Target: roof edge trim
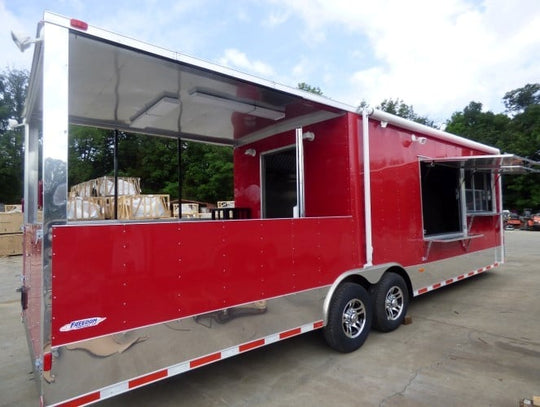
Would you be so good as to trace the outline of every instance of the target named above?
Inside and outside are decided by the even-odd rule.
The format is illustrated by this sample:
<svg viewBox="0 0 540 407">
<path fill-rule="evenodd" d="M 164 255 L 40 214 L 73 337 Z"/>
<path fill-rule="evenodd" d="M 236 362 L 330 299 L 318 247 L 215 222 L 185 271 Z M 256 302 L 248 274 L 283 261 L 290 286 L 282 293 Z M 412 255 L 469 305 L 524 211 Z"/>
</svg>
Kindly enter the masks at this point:
<svg viewBox="0 0 540 407">
<path fill-rule="evenodd" d="M 392 114 L 375 109 L 368 109 L 368 113 L 369 117 L 382 122 L 386 122 L 408 130 L 418 132 L 436 138 L 484 152 L 497 155 L 500 154 L 500 150 L 496 148 L 459 136 L 440 130 L 418 123 L 400 117 Z"/>
</svg>

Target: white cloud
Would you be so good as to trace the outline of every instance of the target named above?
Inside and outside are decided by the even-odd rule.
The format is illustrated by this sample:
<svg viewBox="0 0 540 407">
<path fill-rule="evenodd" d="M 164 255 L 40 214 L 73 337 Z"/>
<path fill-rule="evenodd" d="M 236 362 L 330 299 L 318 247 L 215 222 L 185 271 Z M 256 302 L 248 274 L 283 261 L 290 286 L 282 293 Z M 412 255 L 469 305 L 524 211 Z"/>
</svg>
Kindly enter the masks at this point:
<svg viewBox="0 0 540 407">
<path fill-rule="evenodd" d="M 250 22 L 251 20 L 250 14 L 243 8 L 239 8 L 236 13 L 236 18 L 241 22 Z"/>
<path fill-rule="evenodd" d="M 283 12 L 271 12 L 267 18 L 263 21 L 263 23 L 271 27 L 277 26 L 282 24 L 288 20 L 290 16 L 290 12 L 285 12 L 281 11 Z"/>
<path fill-rule="evenodd" d="M 35 35 L 36 25 L 29 26 L 24 22 L 17 18 L 5 8 L 4 0 L 0 0 L 0 21 L 3 21 L 0 25 L 0 49 L 4 55 L 9 55 L 9 58 L 2 57 L 1 60 L 0 71 L 4 71 L 6 68 L 13 69 L 29 69 L 31 64 L 33 47 L 32 47 L 21 54 L 11 39 L 11 31 L 18 33 L 24 33 L 27 35 L 31 36 Z"/>
<path fill-rule="evenodd" d="M 455 110 L 460 110 L 472 100 L 480 101 L 488 108 L 501 111 L 500 100 L 506 91 L 522 86 L 528 82 L 537 82 L 540 62 L 540 44 L 538 35 L 540 24 L 540 3 L 536 0 L 522 0 L 512 3 L 501 0 L 485 0 L 482 4 L 465 0 L 449 0 L 442 2 L 427 0 L 381 0 L 376 2 L 337 0 L 302 0 L 291 2 L 278 2 L 282 7 L 292 9 L 303 21 L 306 38 L 324 40 L 327 32 L 340 29 L 364 40 L 376 59 L 367 64 L 363 59 L 360 69 L 350 66 L 350 88 L 332 96 L 350 103 L 365 99 L 377 104 L 385 98 L 397 97 L 414 106 L 417 113 L 431 115 L 436 119 L 447 117 Z M 333 62 L 339 67 L 339 61 Z"/>
<path fill-rule="evenodd" d="M 226 49 L 223 56 L 218 61 L 219 64 L 238 69 L 267 78 L 272 77 L 275 75 L 272 67 L 264 62 L 256 60 L 251 62 L 246 54 L 236 49 Z"/>
<path fill-rule="evenodd" d="M 202 0 L 195 2 L 176 2 L 169 0 L 120 0 L 113 8 L 104 0 L 91 2 L 59 0 L 30 0 L 22 5 L 0 0 L 0 46 L 3 51 L 0 61 L 0 71 L 6 65 L 30 69 L 32 49 L 21 54 L 11 42 L 9 30 L 25 31 L 32 36 L 44 7 L 87 21 L 91 24 L 174 50 L 211 60 L 227 66 L 294 86 L 299 82 L 307 82 L 322 89 L 325 95 L 350 104 L 366 99 L 376 105 L 386 98 L 400 98 L 413 105 L 417 113 L 441 120 L 475 100 L 496 111 L 503 110 L 501 99 L 505 92 L 539 80 L 538 69 L 540 65 L 540 2 L 536 0 L 447 0 L 443 1 L 423 0 L 295 0 L 244 0 L 233 3 L 216 0 Z"/>
</svg>

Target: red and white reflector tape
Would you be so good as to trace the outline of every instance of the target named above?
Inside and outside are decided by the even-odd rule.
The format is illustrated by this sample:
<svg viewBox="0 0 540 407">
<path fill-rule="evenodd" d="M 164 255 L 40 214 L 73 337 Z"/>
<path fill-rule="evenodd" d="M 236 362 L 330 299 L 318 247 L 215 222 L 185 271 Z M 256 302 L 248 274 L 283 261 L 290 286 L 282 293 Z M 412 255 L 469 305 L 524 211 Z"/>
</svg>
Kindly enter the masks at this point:
<svg viewBox="0 0 540 407">
<path fill-rule="evenodd" d="M 497 262 L 493 264 L 486 266 L 482 268 L 471 271 L 443 281 L 434 284 L 429 286 L 420 288 L 414 291 L 414 297 L 437 289 L 451 284 L 456 282 L 473 276 L 479 274 L 496 267 L 501 264 Z"/>
<path fill-rule="evenodd" d="M 289 330 L 274 334 L 216 352 L 171 366 L 167 368 L 108 386 L 101 389 L 55 405 L 63 407 L 77 407 L 82 406 L 109 398 L 139 387 L 206 365 L 273 343 L 304 333 L 319 329 L 323 327 L 323 320 L 303 325 Z"/>
</svg>

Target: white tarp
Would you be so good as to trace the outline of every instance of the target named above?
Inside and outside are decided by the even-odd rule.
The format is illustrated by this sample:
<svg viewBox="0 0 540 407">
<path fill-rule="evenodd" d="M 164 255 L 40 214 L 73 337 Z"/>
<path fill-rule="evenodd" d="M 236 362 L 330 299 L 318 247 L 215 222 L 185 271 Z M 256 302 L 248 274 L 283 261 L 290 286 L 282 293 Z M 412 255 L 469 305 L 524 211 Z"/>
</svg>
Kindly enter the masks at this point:
<svg viewBox="0 0 540 407">
<path fill-rule="evenodd" d="M 97 203 L 89 201 L 79 197 L 68 199 L 67 212 L 67 216 L 69 220 L 80 219 L 101 219 L 101 208 Z"/>
</svg>

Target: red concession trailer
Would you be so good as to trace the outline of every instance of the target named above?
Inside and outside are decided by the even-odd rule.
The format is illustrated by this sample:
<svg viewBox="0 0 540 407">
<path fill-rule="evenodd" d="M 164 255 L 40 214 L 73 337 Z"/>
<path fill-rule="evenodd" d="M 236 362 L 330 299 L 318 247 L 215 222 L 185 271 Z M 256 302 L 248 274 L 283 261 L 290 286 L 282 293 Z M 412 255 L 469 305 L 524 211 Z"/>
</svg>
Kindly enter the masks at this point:
<svg viewBox="0 0 540 407">
<path fill-rule="evenodd" d="M 150 45 L 47 12 L 38 29 L 25 112 L 25 207 L 24 277 L 21 289 L 24 320 L 43 405 L 82 406 L 302 333 L 321 329 L 330 347 L 345 353 L 361 347 L 371 328 L 389 332 L 401 325 L 411 298 L 486 271 L 504 262 L 500 172 L 528 169 L 533 164 L 512 155 L 501 155 L 497 149 L 371 109 L 358 111 L 354 107 Z M 234 208 L 218 209 L 214 219 L 173 218 L 156 220 L 123 220 L 71 221 L 68 216 L 68 144 L 70 124 L 229 146 L 234 149 Z M 37 217 L 42 185 L 43 216 Z"/>
</svg>

